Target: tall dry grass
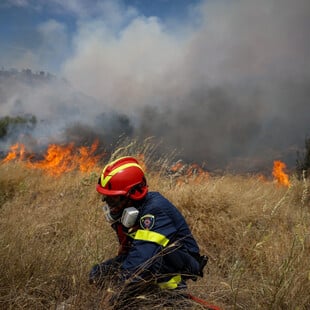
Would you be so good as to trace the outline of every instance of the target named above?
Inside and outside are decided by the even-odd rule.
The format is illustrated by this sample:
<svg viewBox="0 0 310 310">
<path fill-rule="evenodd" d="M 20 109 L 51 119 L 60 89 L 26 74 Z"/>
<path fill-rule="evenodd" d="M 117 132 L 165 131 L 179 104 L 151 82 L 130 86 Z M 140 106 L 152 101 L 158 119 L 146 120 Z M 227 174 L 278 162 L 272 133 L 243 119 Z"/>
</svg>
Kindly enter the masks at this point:
<svg viewBox="0 0 310 310">
<path fill-rule="evenodd" d="M 151 168 L 147 172 L 150 190 L 159 191 L 172 201 L 182 212 L 190 225 L 203 253 L 210 257 L 204 277 L 196 282 L 189 282 L 189 292 L 225 309 L 310 309 L 310 206 L 309 181 L 302 181 L 292 178 L 290 188 L 280 187 L 272 181 L 263 181 L 255 176 L 211 176 L 203 181 L 195 182 L 194 178 L 178 186 L 172 177 L 153 172 Z M 88 284 L 88 272 L 93 265 L 116 254 L 117 243 L 115 235 L 105 220 L 100 207 L 101 201 L 94 189 L 101 167 L 92 173 L 86 174 L 71 172 L 58 177 L 49 176 L 42 171 L 27 168 L 21 163 L 0 164 L 0 260 L 1 264 L 0 279 L 0 309 L 108 309 L 108 292 L 97 290 Z M 161 299 L 150 296 L 128 307 L 136 309 L 164 308 Z M 182 305 L 176 303 L 168 309 L 181 309 Z M 118 151 L 118 155 L 124 155 L 129 148 Z M 191 308 L 198 309 L 203 308 L 193 303 Z M 145 161 L 150 167 L 150 158 L 146 156 Z M 166 159 L 161 162 L 163 168 Z"/>
</svg>

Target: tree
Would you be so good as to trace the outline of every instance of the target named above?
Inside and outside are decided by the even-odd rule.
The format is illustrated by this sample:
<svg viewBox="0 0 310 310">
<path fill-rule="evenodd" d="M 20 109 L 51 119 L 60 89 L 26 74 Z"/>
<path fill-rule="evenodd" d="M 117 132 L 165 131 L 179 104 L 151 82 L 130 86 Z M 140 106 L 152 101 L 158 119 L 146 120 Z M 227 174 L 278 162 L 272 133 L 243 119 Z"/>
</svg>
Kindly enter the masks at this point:
<svg viewBox="0 0 310 310">
<path fill-rule="evenodd" d="M 7 116 L 0 118 L 0 139 L 3 138 L 8 135 L 10 130 L 16 130 L 20 128 L 34 128 L 36 124 L 37 121 L 35 116 L 31 115 L 27 115 L 25 116 L 21 116 L 13 117 Z"/>
</svg>

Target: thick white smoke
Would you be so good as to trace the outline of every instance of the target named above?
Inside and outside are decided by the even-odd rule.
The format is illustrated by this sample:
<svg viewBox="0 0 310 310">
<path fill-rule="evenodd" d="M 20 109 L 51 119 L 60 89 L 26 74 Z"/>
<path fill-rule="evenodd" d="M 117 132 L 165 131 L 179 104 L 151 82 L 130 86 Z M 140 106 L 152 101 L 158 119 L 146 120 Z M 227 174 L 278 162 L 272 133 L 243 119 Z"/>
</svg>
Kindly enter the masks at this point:
<svg viewBox="0 0 310 310">
<path fill-rule="evenodd" d="M 71 115 L 78 115 L 80 121 L 89 125 L 98 123 L 98 117 L 111 109 L 126 115 L 131 120 L 134 136 L 154 135 L 165 140 L 168 144 L 179 149 L 188 160 L 206 162 L 210 167 L 229 166 L 233 169 L 258 167 L 268 164 L 276 157 L 293 164 L 297 148 L 303 146 L 304 139 L 310 130 L 310 43 L 308 36 L 310 25 L 310 2 L 306 0 L 231 0 L 203 1 L 196 7 L 191 7 L 191 19 L 177 21 L 161 20 L 155 17 L 145 17 L 136 8 L 123 6 L 118 2 L 106 1 L 102 3 L 96 2 L 96 7 L 88 8 L 85 1 L 67 1 L 68 8 L 78 16 L 78 29 L 73 38 L 73 43 L 69 45 L 66 27 L 51 21 L 41 28 L 45 50 L 58 37 L 57 48 L 53 53 L 59 56 L 62 49 L 67 56 L 61 65 L 61 73 L 74 89 L 94 99 L 94 102 L 87 100 L 78 103 L 78 113 L 73 113 L 72 100 L 61 102 L 61 108 L 56 105 L 48 112 L 69 120 Z M 39 92 L 27 107 L 29 111 L 41 100 Z M 94 126 L 94 131 L 101 129 Z M 1 107 L 8 106 L 8 102 Z"/>
</svg>

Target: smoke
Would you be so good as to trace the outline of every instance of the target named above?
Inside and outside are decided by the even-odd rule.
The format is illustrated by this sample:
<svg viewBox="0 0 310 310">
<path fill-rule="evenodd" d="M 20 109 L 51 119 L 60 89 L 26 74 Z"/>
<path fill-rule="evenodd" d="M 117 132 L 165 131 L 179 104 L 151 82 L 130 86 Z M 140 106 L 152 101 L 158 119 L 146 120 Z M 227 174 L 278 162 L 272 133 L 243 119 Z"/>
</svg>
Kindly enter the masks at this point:
<svg viewBox="0 0 310 310">
<path fill-rule="evenodd" d="M 1 117 L 5 116 L 9 116 L 8 126 L 3 127 L 3 123 L 0 123 L 0 141 L 1 151 L 7 150 L 13 144 L 19 142 L 27 145 L 27 151 L 40 152 L 50 143 L 64 143 L 73 142 L 77 145 L 91 145 L 95 140 L 99 140 L 102 144 L 100 148 L 103 151 L 110 150 L 119 140 L 121 136 L 125 134 L 131 137 L 133 130 L 130 121 L 126 116 L 107 107 L 104 112 L 98 113 L 97 107 L 101 105 L 98 101 L 79 92 L 72 88 L 69 83 L 44 72 L 34 73 L 29 69 L 20 72 L 16 71 L 0 71 L 0 92 L 3 96 L 0 97 Z"/>
<path fill-rule="evenodd" d="M 26 94 L 21 84 L 0 103 L 2 113 L 10 114 L 18 108 L 25 112 L 40 115 L 40 119 L 49 120 L 49 134 L 59 131 L 70 136 L 68 126 L 84 126 L 85 136 L 90 137 L 89 132 L 93 130 L 96 135 L 102 135 L 112 143 L 123 133 L 140 138 L 155 136 L 171 147 L 177 149 L 186 160 L 206 163 L 210 169 L 227 168 L 234 170 L 254 170 L 269 167 L 274 159 L 284 160 L 290 167 L 294 165 L 297 149 L 303 147 L 305 137 L 310 133 L 310 43 L 308 39 L 310 26 L 310 2 L 306 0 L 237 0 L 231 1 L 220 0 L 216 1 L 204 1 L 191 8 L 190 19 L 179 22 L 144 16 L 134 7 L 126 7 L 119 2 L 107 1 L 89 11 L 77 5 L 80 1 L 70 1 L 71 6 L 66 8 L 79 15 L 78 28 L 70 45 L 66 27 L 52 21 L 39 29 L 44 37 L 44 51 L 55 39 L 55 33 L 59 41 L 56 55 L 61 55 L 59 46 L 63 46 L 64 55 L 69 55 L 61 63 L 61 74 L 71 84 L 65 86 L 61 83 L 37 87 L 34 91 Z M 16 105 L 17 95 L 22 99 L 22 104 Z"/>
</svg>

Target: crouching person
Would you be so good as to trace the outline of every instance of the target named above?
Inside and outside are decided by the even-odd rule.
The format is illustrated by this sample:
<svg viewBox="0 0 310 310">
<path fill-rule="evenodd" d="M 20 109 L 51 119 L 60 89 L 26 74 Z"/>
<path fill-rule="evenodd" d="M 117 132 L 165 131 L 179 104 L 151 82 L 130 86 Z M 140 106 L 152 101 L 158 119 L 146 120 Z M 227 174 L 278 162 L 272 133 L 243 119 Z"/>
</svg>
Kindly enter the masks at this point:
<svg viewBox="0 0 310 310">
<path fill-rule="evenodd" d="M 105 166 L 99 179 L 96 189 L 102 196 L 102 200 L 107 204 L 103 207 L 107 218 L 118 237 L 120 248 L 117 256 L 94 266 L 89 275 L 90 283 L 100 287 L 112 282 L 126 288 L 128 293 L 141 294 L 141 289 L 146 290 L 156 287 L 163 289 L 181 289 L 186 288 L 186 281 L 190 279 L 196 281 L 197 277 L 203 277 L 203 270 L 208 258 L 200 255 L 199 248 L 183 216 L 174 205 L 159 193 L 148 191 L 147 182 L 142 168 L 134 157 L 122 157 Z"/>
</svg>

